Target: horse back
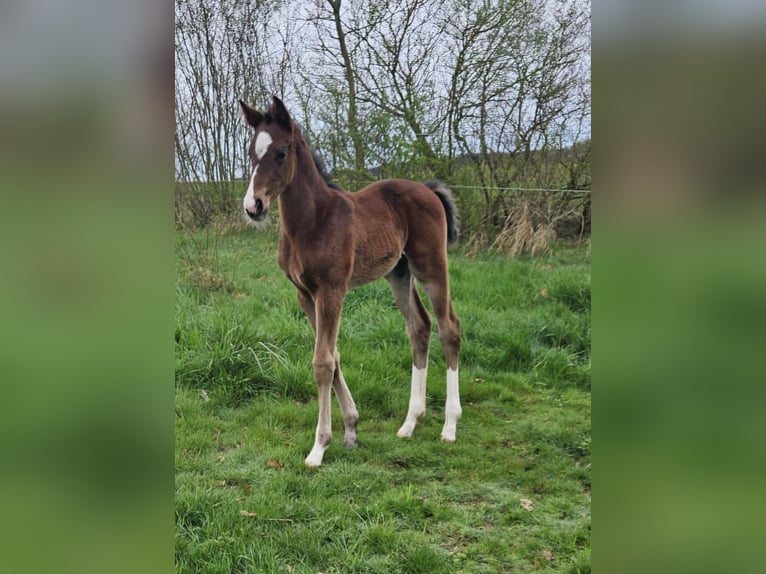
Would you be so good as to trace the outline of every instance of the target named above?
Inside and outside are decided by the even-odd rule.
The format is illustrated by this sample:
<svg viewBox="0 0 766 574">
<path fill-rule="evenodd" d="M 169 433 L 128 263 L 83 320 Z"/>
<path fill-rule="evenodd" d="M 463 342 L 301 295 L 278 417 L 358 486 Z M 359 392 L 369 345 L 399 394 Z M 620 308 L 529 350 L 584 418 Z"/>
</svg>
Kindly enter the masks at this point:
<svg viewBox="0 0 766 574">
<path fill-rule="evenodd" d="M 370 233 L 399 234 L 402 252 L 408 245 L 415 242 L 428 244 L 429 250 L 434 244 L 440 246 L 445 243 L 447 229 L 445 211 L 441 201 L 434 191 L 424 184 L 410 180 L 390 179 L 373 183 L 360 191 L 350 195 L 355 201 L 355 220 L 366 222 L 366 227 Z"/>
</svg>

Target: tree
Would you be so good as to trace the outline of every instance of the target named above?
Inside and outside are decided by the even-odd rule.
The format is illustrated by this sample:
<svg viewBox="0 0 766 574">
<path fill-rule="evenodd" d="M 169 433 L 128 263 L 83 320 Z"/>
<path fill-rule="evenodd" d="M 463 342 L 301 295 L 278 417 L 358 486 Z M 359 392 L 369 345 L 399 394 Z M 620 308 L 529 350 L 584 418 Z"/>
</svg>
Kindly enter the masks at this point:
<svg viewBox="0 0 766 574">
<path fill-rule="evenodd" d="M 362 50 L 361 58 L 365 65 L 359 70 L 359 82 L 364 88 L 360 98 L 376 109 L 398 120 L 408 129 L 413 140 L 412 150 L 416 155 L 424 157 L 432 170 L 438 172 L 437 158 L 439 150 L 433 139 L 438 137 L 443 120 L 440 111 L 439 83 L 441 72 L 439 54 L 440 32 L 434 23 L 443 8 L 441 0 L 405 0 L 395 3 L 378 0 L 371 0 L 364 14 L 364 20 L 356 22 L 356 28 L 366 30 L 361 42 Z"/>
<path fill-rule="evenodd" d="M 248 131 L 241 128 L 236 101 L 239 97 L 261 106 L 275 94 L 283 98 L 331 166 L 353 184 L 372 176 L 423 178 L 436 177 L 481 188 L 480 222 L 497 226 L 505 222 L 516 198 L 502 190 L 510 187 L 574 188 L 589 184 L 589 147 L 573 145 L 590 137 L 589 5 L 586 0 L 405 0 L 395 3 L 384 0 L 315 0 L 311 3 L 295 0 L 176 0 L 176 178 L 181 181 L 229 181 L 249 175 Z M 474 209 L 476 195 L 465 201 Z"/>
<path fill-rule="evenodd" d="M 553 4 L 544 0 L 520 0 L 505 2 L 456 0 L 450 13 L 456 16 L 445 19 L 444 26 L 456 57 L 452 66 L 449 115 L 451 141 L 456 141 L 459 151 L 486 169 L 476 171 L 483 185 L 510 186 L 518 179 L 534 177 L 533 161 L 541 156 L 534 152 L 562 144 L 562 128 L 582 123 L 584 109 L 589 110 L 589 101 L 581 87 L 590 81 L 583 68 L 589 49 L 587 41 L 589 14 L 583 5 L 575 0 Z M 523 164 L 508 159 L 523 159 Z M 475 5 L 473 12 L 465 9 Z"/>
<path fill-rule="evenodd" d="M 176 135 L 176 178 L 185 181 L 230 181 L 250 173 L 249 161 L 245 152 L 248 135 L 242 128 L 236 100 L 242 98 L 251 101 L 264 101 L 273 93 L 281 95 L 288 90 L 291 74 L 292 32 L 289 27 L 266 28 L 276 14 L 277 2 L 238 0 L 219 2 L 215 0 L 176 0 L 175 43 L 176 67 Z"/>
</svg>

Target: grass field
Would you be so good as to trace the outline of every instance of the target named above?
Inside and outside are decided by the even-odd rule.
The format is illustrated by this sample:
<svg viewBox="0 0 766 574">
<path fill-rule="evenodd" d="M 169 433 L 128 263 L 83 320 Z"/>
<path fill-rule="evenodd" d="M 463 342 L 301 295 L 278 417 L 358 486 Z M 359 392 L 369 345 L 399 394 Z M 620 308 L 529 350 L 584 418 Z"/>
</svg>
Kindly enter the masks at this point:
<svg viewBox="0 0 766 574">
<path fill-rule="evenodd" d="M 402 319 L 383 280 L 356 290 L 346 297 L 338 345 L 345 376 L 360 411 L 358 450 L 345 451 L 339 410 L 333 401 L 334 439 L 319 470 L 306 469 L 302 461 L 312 446 L 318 408 L 311 366 L 313 338 L 291 286 L 276 265 L 276 234 L 237 230 L 222 235 L 212 228 L 194 233 L 177 233 L 176 355 L 176 572 L 222 572 L 307 573 L 590 572 L 590 271 L 584 250 L 560 247 L 554 255 L 532 259 L 450 254 L 452 298 L 462 326 L 461 381 L 462 416 L 454 445 L 439 441 L 445 397 L 445 365 L 435 329 L 431 341 L 427 412 L 410 440 L 395 437 L 408 405 L 411 357 Z"/>
</svg>

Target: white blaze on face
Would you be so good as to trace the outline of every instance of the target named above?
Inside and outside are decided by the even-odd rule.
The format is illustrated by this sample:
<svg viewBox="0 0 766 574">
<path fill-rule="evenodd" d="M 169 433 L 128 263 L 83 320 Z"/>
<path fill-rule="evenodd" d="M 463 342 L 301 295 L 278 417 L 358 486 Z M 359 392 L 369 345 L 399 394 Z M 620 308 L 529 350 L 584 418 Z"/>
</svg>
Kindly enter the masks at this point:
<svg viewBox="0 0 766 574">
<path fill-rule="evenodd" d="M 265 156 L 273 140 L 269 133 L 265 131 L 261 131 L 258 135 L 255 141 L 255 151 L 257 159 L 260 160 Z M 251 177 L 243 202 L 243 206 L 245 210 L 255 210 L 254 183 L 258 168 L 258 164 L 257 163 Z"/>
<path fill-rule="evenodd" d="M 245 210 L 255 210 L 254 181 L 258 168 L 257 164 L 250 179 L 248 187 L 245 194 L 243 202 L 243 206 Z"/>
</svg>

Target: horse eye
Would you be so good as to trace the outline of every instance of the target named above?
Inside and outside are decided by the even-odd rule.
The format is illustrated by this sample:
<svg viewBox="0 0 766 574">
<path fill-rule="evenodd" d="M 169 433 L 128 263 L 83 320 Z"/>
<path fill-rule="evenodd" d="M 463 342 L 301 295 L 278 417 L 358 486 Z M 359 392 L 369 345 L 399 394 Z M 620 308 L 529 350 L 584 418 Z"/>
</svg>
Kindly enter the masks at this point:
<svg viewBox="0 0 766 574">
<path fill-rule="evenodd" d="M 286 150 L 278 150 L 275 154 L 274 156 L 275 160 L 279 163 L 283 163 L 286 157 Z"/>
</svg>

